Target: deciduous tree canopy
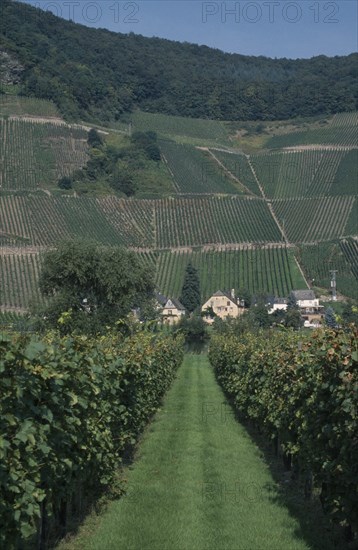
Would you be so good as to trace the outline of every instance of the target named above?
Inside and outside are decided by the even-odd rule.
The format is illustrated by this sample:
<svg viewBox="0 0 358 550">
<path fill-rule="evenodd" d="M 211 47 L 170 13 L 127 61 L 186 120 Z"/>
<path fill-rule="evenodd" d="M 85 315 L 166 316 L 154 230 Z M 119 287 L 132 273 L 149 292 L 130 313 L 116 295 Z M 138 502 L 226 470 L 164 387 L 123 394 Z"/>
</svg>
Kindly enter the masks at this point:
<svg viewBox="0 0 358 550">
<path fill-rule="evenodd" d="M 140 306 L 151 298 L 154 290 L 153 274 L 149 268 L 145 267 L 134 253 L 117 247 L 100 247 L 95 243 L 80 240 L 62 242 L 57 249 L 50 251 L 45 254 L 39 283 L 42 293 L 50 299 L 45 314 L 51 324 L 56 324 L 62 312 L 72 309 L 72 313 L 78 320 L 79 324 L 91 325 L 101 322 L 112 323 L 128 313 L 132 307 Z"/>
<path fill-rule="evenodd" d="M 306 60 L 273 59 L 225 53 L 208 47 L 130 34 L 126 35 L 87 27 L 56 17 L 52 14 L 18 2 L 3 0 L 1 8 L 0 35 L 5 48 L 25 69 L 21 74 L 22 94 L 53 100 L 68 118 L 97 119 L 103 121 L 117 119 L 136 106 L 147 111 L 201 118 L 210 118 L 226 120 L 261 120 L 284 119 L 300 116 L 310 116 L 355 110 L 357 106 L 357 54 L 331 58 L 320 56 Z"/>
</svg>

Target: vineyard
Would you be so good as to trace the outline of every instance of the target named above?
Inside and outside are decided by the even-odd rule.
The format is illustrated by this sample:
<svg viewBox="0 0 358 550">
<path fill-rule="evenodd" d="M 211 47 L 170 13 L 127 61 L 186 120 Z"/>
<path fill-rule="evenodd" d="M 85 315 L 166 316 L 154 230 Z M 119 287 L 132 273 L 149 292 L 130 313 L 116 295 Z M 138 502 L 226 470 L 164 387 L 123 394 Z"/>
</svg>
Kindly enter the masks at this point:
<svg viewBox="0 0 358 550">
<path fill-rule="evenodd" d="M 194 194 L 207 193 L 218 193 L 237 194 L 244 191 L 239 185 L 235 185 L 235 181 L 226 174 L 224 169 L 216 162 L 209 153 L 201 151 L 190 145 L 182 144 L 178 144 L 172 141 L 160 140 L 160 146 L 161 150 L 170 172 L 174 179 L 176 189 L 180 194 L 189 193 Z"/>
<path fill-rule="evenodd" d="M 358 147 L 357 122 L 358 112 L 337 114 L 330 122 L 317 129 L 313 129 L 307 128 L 307 130 L 294 132 L 282 135 L 277 135 L 272 137 L 266 142 L 265 147 L 272 149 L 290 147 L 302 145 L 320 144 L 325 145 L 334 145 L 354 147 Z"/>
<path fill-rule="evenodd" d="M 29 116 L 52 117 L 56 118 L 60 116 L 56 107 L 55 104 L 49 101 L 41 99 L 16 96 L 2 94 L 4 95 L 0 95 L 0 116 L 9 116 L 13 115 L 18 116 L 22 116 L 26 115 Z"/>
<path fill-rule="evenodd" d="M 253 246 L 245 246 L 241 249 L 236 250 L 206 251 L 202 250 L 193 252 L 183 251 L 164 252 L 157 255 L 155 259 L 156 267 L 156 286 L 163 294 L 179 298 L 184 279 L 185 270 L 189 261 L 198 270 L 201 288 L 202 302 L 206 300 L 219 289 L 224 290 L 246 288 L 252 293 L 263 291 L 276 296 L 287 296 L 292 289 L 305 289 L 306 285 L 297 267 L 294 256 L 293 251 L 283 247 L 271 247 L 264 248 Z"/>
<path fill-rule="evenodd" d="M 345 239 L 340 242 L 340 245 L 345 257 L 351 268 L 351 270 L 358 282 L 358 241 L 351 239 Z M 358 288 L 356 294 L 358 296 Z"/>
<path fill-rule="evenodd" d="M 312 285 L 323 288 L 330 288 L 331 275 L 329 270 L 337 270 L 337 290 L 344 295 L 356 299 L 358 295 L 358 272 L 353 270 L 357 265 L 358 251 L 356 241 L 349 239 L 338 242 L 330 242 L 318 243 L 314 245 L 299 245 L 297 248 L 297 258 L 305 273 Z"/>
<path fill-rule="evenodd" d="M 211 152 L 239 182 L 246 187 L 249 192 L 257 196 L 261 197 L 261 193 L 253 172 L 248 161 L 248 157 L 242 154 L 236 154 L 217 149 L 212 149 Z"/>
<path fill-rule="evenodd" d="M 231 250 L 222 249 L 214 250 L 188 250 L 140 252 L 140 258 L 154 269 L 157 290 L 166 295 L 179 298 L 184 279 L 184 273 L 189 261 L 198 269 L 201 287 L 202 301 L 206 300 L 211 294 L 219 289 L 246 288 L 252 293 L 263 291 L 276 296 L 287 296 L 292 289 L 305 289 L 306 285 L 296 263 L 293 250 L 282 246 L 243 245 L 239 248 Z M 29 252 L 20 248 L 16 254 L 10 253 L 0 255 L 0 303 L 3 310 L 27 310 L 32 301 L 40 302 L 44 299 L 39 295 L 38 278 L 41 262 L 41 252 Z"/>
<path fill-rule="evenodd" d="M 91 238 L 104 244 L 114 244 L 138 247 L 155 244 L 151 238 L 153 234 L 152 220 L 153 216 L 153 207 L 151 201 L 125 201 L 112 197 L 100 199 L 85 197 L 78 198 L 72 197 L 50 197 L 42 193 L 24 196 L 0 195 L 0 234 L 3 244 L 21 245 L 30 244 L 41 246 L 51 245 L 64 238 L 78 237 Z"/>
<path fill-rule="evenodd" d="M 330 195 L 357 195 L 358 183 L 357 171 L 358 161 L 358 148 L 345 154 L 338 167 L 334 181 L 330 190 Z"/>
<path fill-rule="evenodd" d="M 0 120 L 0 132 L 2 136 L 0 148 L 0 190 L 34 190 L 38 188 L 46 188 L 55 186 L 60 176 L 70 175 L 74 170 L 83 166 L 88 161 L 87 150 L 87 132 L 61 124 L 33 122 L 10 118 Z"/>
<path fill-rule="evenodd" d="M 287 235 L 290 242 L 303 243 L 311 243 L 326 240 L 326 241 L 341 237 L 347 234 L 355 235 L 352 233 L 347 233 L 348 221 L 355 201 L 354 197 L 329 197 L 321 199 L 315 198 L 310 198 L 279 200 L 273 202 L 274 210 L 277 217 L 284 226 Z"/>
<path fill-rule="evenodd" d="M 262 154 L 251 156 L 251 161 L 257 176 L 265 191 L 266 196 L 276 199 L 293 197 L 314 196 L 322 196 L 331 194 L 346 194 L 348 193 L 331 191 L 331 187 L 339 189 L 342 184 L 342 179 L 340 169 L 342 162 L 353 153 L 342 150 L 315 150 L 296 152 L 286 152 Z M 354 194 L 353 187 L 355 181 L 350 181 L 350 194 Z M 342 168 L 343 173 L 346 174 L 346 168 Z"/>
<path fill-rule="evenodd" d="M 82 514 L 99 495 L 110 490 L 119 494 L 118 471 L 124 457 L 130 455 L 141 432 L 161 404 L 162 398 L 172 382 L 183 357 L 182 340 L 142 333 L 125 340 L 119 334 L 94 340 L 84 337 L 70 338 L 46 337 L 45 341 L 18 336 L 11 337 L 3 333 L 0 337 L 1 362 L 0 401 L 2 436 L 0 444 L 0 474 L 2 493 L 0 508 L 0 547 L 5 548 L 24 548 L 26 539 L 32 546 L 52 547 L 50 537 L 65 532 L 67 521 L 73 514 Z"/>
<path fill-rule="evenodd" d="M 148 113 L 140 111 L 136 111 L 131 118 L 134 131 L 144 131 L 151 130 L 157 132 L 159 135 L 170 136 L 193 138 L 197 138 L 204 141 L 216 141 L 219 143 L 225 143 L 228 138 L 228 132 L 224 123 L 219 121 L 205 119 L 195 119 L 183 117 Z"/>
<path fill-rule="evenodd" d="M 159 248 L 165 248 L 185 246 L 197 246 L 201 244 L 253 242 L 280 242 L 281 234 L 271 215 L 266 203 L 262 200 L 256 199 L 241 199 L 222 197 L 211 197 L 199 199 L 168 199 L 160 201 L 156 214 L 157 244 Z"/>
<path fill-rule="evenodd" d="M 320 499 L 324 510 L 333 520 L 350 525 L 353 532 L 358 532 L 358 506 L 357 479 L 358 451 L 357 440 L 358 372 L 357 329 L 346 331 L 321 330 L 308 337 L 301 334 L 273 334 L 269 337 L 249 335 L 239 338 L 225 336 L 217 337 L 211 344 L 209 356 L 216 373 L 217 379 L 231 399 L 240 416 L 248 418 L 275 444 L 277 453 L 282 455 L 287 469 L 293 469 L 295 477 L 300 477 L 306 498 L 310 498 L 315 487 L 320 491 Z"/>
<path fill-rule="evenodd" d="M 29 308 L 30 302 L 39 300 L 39 291 L 37 283 L 39 274 L 39 255 L 35 253 L 28 254 L 0 254 L 0 302 L 2 306 L 8 309 L 18 309 L 25 310 Z"/>
<path fill-rule="evenodd" d="M 16 242 L 43 246 L 52 244 L 65 237 L 89 237 L 105 244 L 122 244 L 127 246 L 143 248 L 149 246 L 156 248 L 166 248 L 186 246 L 197 246 L 214 243 L 265 242 L 280 242 L 281 235 L 264 201 L 257 199 L 240 199 L 221 197 L 182 199 L 164 199 L 155 201 L 143 200 L 126 200 L 109 197 L 98 199 L 87 197 L 49 197 L 43 194 L 23 196 L 0 195 L 0 233 L 4 245 Z"/>
</svg>

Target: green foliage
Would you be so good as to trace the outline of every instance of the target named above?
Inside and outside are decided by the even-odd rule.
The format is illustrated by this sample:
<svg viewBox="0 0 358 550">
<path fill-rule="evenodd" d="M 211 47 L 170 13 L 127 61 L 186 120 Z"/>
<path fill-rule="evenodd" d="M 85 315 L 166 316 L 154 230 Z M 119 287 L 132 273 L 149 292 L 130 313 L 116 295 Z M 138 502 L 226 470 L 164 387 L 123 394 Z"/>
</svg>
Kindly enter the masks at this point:
<svg viewBox="0 0 358 550">
<path fill-rule="evenodd" d="M 358 458 L 357 435 L 358 377 L 357 329 L 350 326 L 346 332 L 327 329 L 318 331 L 309 336 L 287 332 L 255 336 L 248 334 L 241 338 L 217 336 L 212 340 L 209 356 L 219 382 L 230 397 L 239 413 L 249 418 L 272 439 L 278 439 L 284 453 L 291 456 L 297 473 L 303 474 L 312 473 L 315 486 L 321 489 L 321 499 L 324 509 L 335 520 L 351 526 L 355 533 L 358 529 L 358 497 L 356 487 Z"/>
<path fill-rule="evenodd" d="M 187 317 L 185 316 L 181 318 L 179 324 L 174 328 L 184 335 L 186 343 L 190 344 L 195 343 L 202 343 L 208 339 L 207 325 L 201 316 L 193 315 L 194 316 Z"/>
<path fill-rule="evenodd" d="M 77 181 L 76 190 L 82 193 L 92 189 L 101 189 L 108 194 L 112 189 L 130 198 L 143 188 L 147 187 L 144 181 L 152 176 L 151 171 L 159 179 L 161 175 L 160 164 L 161 157 L 155 133 L 150 131 L 145 133 L 137 132 L 130 139 L 126 137 L 116 140 L 114 136 L 109 136 L 108 140 L 104 141 L 95 129 L 91 129 L 88 135 L 88 142 L 91 147 L 89 160 L 84 168 L 74 174 L 73 178 Z M 159 186 L 158 182 L 156 186 L 159 192 Z"/>
<path fill-rule="evenodd" d="M 0 336 L 0 419 L 2 436 L 0 440 L 0 483 L 1 487 L 0 516 L 1 525 L 0 544 L 3 548 L 23 547 L 26 539 L 32 540 L 37 533 L 42 546 L 47 537 L 48 517 L 57 526 L 65 527 L 63 520 L 81 501 L 85 504 L 111 487 L 123 458 L 134 446 L 139 435 L 160 404 L 162 396 L 168 388 L 182 359 L 182 340 L 142 333 L 125 340 L 121 335 L 108 335 L 96 340 L 80 337 L 59 338 L 53 334 L 43 341 L 17 336 L 11 338 L 5 335 Z"/>
<path fill-rule="evenodd" d="M 284 323 L 286 327 L 291 328 L 295 330 L 297 330 L 302 327 L 303 323 L 300 311 L 298 307 L 288 307 L 286 313 L 284 317 Z"/>
<path fill-rule="evenodd" d="M 70 322 L 63 325 L 63 332 L 71 332 L 76 329 L 97 332 L 104 323 L 112 324 L 130 311 L 131 307 L 138 306 L 150 299 L 154 289 L 153 275 L 148 265 L 143 265 L 135 254 L 119 248 L 101 248 L 94 243 L 83 241 L 67 241 L 60 243 L 57 249 L 47 252 L 44 256 L 39 282 L 40 289 L 44 296 L 51 298 L 41 314 L 45 315 L 50 326 L 56 326 L 61 312 L 71 310 Z"/>
<path fill-rule="evenodd" d="M 260 298 L 257 303 L 252 306 L 250 310 L 250 315 L 252 319 L 254 326 L 264 329 L 269 327 L 271 323 L 270 316 L 269 316 L 267 307 L 264 300 Z"/>
<path fill-rule="evenodd" d="M 26 5 L 6 0 L 2 4 L 2 14 L 0 32 L 8 50 L 26 69 L 23 73 L 22 92 L 28 96 L 51 99 L 68 118 L 116 120 L 135 106 L 147 111 L 201 118 L 214 118 L 224 120 L 263 120 L 316 115 L 356 109 L 355 88 L 356 54 L 331 58 L 320 56 L 307 60 L 267 59 L 225 53 L 205 47 L 140 36 L 113 33 L 103 29 L 88 28 Z"/>
<path fill-rule="evenodd" d="M 328 307 L 325 311 L 324 319 L 326 326 L 332 329 L 336 328 L 337 326 L 337 322 L 334 310 L 330 307 Z"/>
<path fill-rule="evenodd" d="M 98 148 L 102 146 L 103 144 L 103 140 L 96 129 L 93 128 L 89 130 L 88 135 L 87 141 L 89 146 L 94 148 Z"/>
<path fill-rule="evenodd" d="M 63 177 L 59 179 L 58 183 L 58 187 L 61 189 L 68 190 L 72 188 L 72 182 L 71 178 L 67 176 L 63 176 Z"/>
<path fill-rule="evenodd" d="M 187 266 L 180 298 L 180 300 L 185 309 L 191 313 L 195 310 L 200 307 L 201 299 L 200 286 L 200 282 L 198 272 L 196 268 L 190 263 Z"/>
</svg>

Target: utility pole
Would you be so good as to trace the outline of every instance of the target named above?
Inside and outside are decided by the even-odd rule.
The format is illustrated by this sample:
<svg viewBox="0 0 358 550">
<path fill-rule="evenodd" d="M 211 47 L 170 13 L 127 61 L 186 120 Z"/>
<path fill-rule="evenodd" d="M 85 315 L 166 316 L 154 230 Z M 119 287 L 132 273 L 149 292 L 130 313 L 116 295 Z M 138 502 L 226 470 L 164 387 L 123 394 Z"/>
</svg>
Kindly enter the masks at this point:
<svg viewBox="0 0 358 550">
<path fill-rule="evenodd" d="M 330 270 L 331 276 L 331 283 L 332 295 L 332 299 L 333 301 L 337 301 L 336 284 L 336 273 L 339 271 L 335 270 Z"/>
</svg>

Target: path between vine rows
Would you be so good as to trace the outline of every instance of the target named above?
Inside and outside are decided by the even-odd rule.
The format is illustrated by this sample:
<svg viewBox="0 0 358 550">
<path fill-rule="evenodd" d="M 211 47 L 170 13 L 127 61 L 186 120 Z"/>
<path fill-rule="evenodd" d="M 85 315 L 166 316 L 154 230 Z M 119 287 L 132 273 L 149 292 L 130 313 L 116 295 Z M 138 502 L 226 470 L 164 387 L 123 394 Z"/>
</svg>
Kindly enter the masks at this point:
<svg viewBox="0 0 358 550">
<path fill-rule="evenodd" d="M 232 411 L 216 381 L 206 355 L 188 354 L 178 372 L 178 376 L 166 397 L 162 408 L 145 434 L 135 461 L 128 473 L 128 495 L 111 504 L 92 529 L 82 532 L 71 547 L 89 550 L 302 550 L 310 547 L 303 539 L 299 524 L 280 500 L 275 483 L 260 451 L 234 417 Z"/>
</svg>

